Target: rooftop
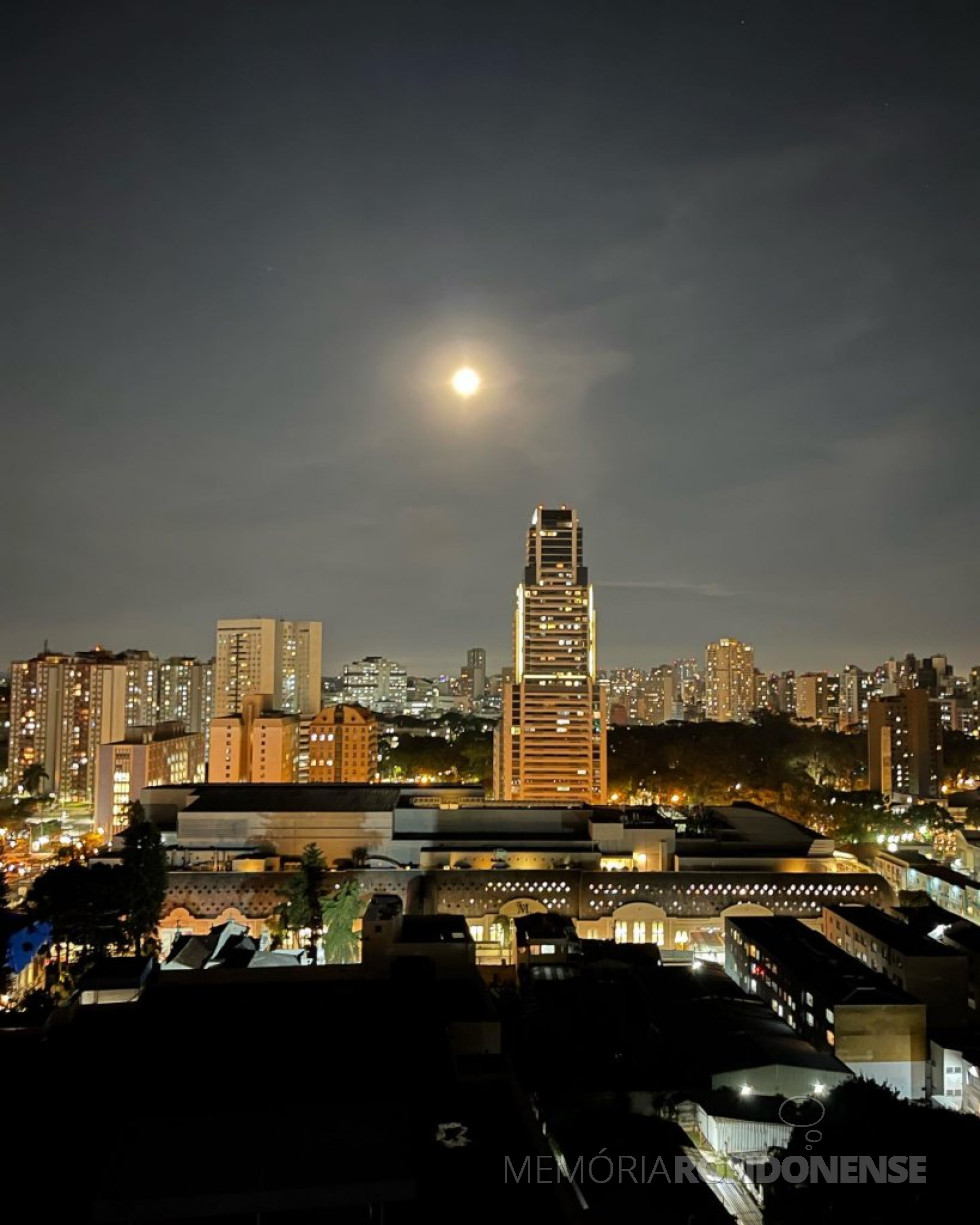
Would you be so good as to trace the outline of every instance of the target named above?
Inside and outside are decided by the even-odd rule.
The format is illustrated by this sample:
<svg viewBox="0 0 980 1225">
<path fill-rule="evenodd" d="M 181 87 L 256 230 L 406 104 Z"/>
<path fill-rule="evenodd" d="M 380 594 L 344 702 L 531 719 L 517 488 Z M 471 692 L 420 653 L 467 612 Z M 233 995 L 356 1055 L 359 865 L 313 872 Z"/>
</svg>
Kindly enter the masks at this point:
<svg viewBox="0 0 980 1225">
<path fill-rule="evenodd" d="M 728 851 L 734 850 L 741 854 L 760 854 L 776 849 L 788 854 L 806 855 L 815 853 L 831 854 L 834 842 L 812 829 L 752 803 L 742 802 L 724 806 L 709 806 L 699 813 L 691 813 L 686 820 L 686 828 L 678 833 L 678 854 L 703 854 L 707 845 L 712 842 Z"/>
<path fill-rule="evenodd" d="M 839 915 L 876 939 L 907 956 L 931 956 L 946 957 L 956 954 L 950 949 L 911 928 L 908 924 L 872 906 L 852 904 L 829 904 L 823 908 Z"/>
<path fill-rule="evenodd" d="M 846 954 L 823 936 L 795 918 L 787 916 L 755 917 L 738 916 L 727 920 L 760 950 L 796 974 L 805 985 L 831 1002 L 838 1004 L 918 1004 L 913 997 L 895 986 L 883 975 L 870 970 L 855 958 Z"/>
</svg>

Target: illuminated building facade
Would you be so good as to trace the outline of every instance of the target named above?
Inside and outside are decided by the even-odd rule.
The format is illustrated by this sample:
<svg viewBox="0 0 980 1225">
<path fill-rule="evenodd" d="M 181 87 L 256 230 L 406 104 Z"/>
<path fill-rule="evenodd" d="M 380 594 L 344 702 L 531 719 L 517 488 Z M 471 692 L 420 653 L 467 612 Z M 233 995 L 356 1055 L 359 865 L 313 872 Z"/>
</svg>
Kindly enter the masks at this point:
<svg viewBox="0 0 980 1225">
<path fill-rule="evenodd" d="M 722 638 L 716 642 L 708 644 L 706 651 L 705 712 L 707 720 L 723 722 L 746 722 L 750 720 L 755 700 L 755 682 L 754 651 L 752 647 L 732 638 Z"/>
<path fill-rule="evenodd" d="M 924 689 L 906 689 L 891 697 L 873 699 L 869 704 L 868 746 L 869 750 L 869 787 L 884 793 L 923 798 L 938 798 L 942 771 L 942 734 L 939 703 Z"/>
<path fill-rule="evenodd" d="M 154 726 L 159 718 L 159 659 L 147 650 L 126 650 L 116 658 L 125 663 L 126 677 L 125 717 L 127 728 Z"/>
<path fill-rule="evenodd" d="M 181 723 L 169 723 L 150 728 L 128 729 L 124 740 L 101 745 L 98 752 L 95 824 L 110 836 L 127 825 L 129 806 L 146 786 L 202 783 L 205 778 L 205 738 L 203 732 L 189 733 Z"/>
<path fill-rule="evenodd" d="M 13 662 L 11 697 L 10 777 L 15 787 L 30 766 L 41 765 L 47 774 L 42 790 L 53 792 L 62 803 L 90 804 L 94 800 L 97 751 L 101 744 L 123 737 L 126 727 L 127 669 L 125 659 L 101 647 L 91 651 L 68 656 L 45 652 L 31 660 Z"/>
<path fill-rule="evenodd" d="M 214 661 L 205 662 L 193 657 L 176 656 L 161 662 L 159 669 L 159 717 L 161 722 L 181 722 L 189 732 L 207 731 L 213 712 Z"/>
<path fill-rule="evenodd" d="M 369 656 L 344 666 L 342 682 L 344 704 L 358 705 L 374 711 L 391 714 L 399 714 L 405 712 L 408 702 L 408 678 L 406 669 L 400 663 L 378 656 Z"/>
<path fill-rule="evenodd" d="M 596 622 L 593 595 L 582 553 L 582 528 L 576 511 L 564 506 L 553 510 L 538 505 L 528 530 L 524 577 L 517 590 L 514 629 L 515 662 L 513 676 L 502 685 L 502 715 L 495 732 L 494 773 L 497 799 L 604 802 L 606 791 L 606 718 L 596 670 Z"/>
<path fill-rule="evenodd" d="M 272 709 L 270 695 L 252 694 L 245 698 L 240 712 L 217 717 L 212 720 L 208 758 L 208 781 L 222 783 L 294 783 L 299 781 L 301 727 L 299 715 Z"/>
<path fill-rule="evenodd" d="M 214 690 L 214 716 L 220 717 L 242 711 L 245 698 L 256 693 L 271 695 L 271 705 L 288 713 L 311 716 L 319 709 L 322 665 L 322 626 L 320 622 L 286 621 L 269 618 L 219 620 L 217 627 Z"/>
<path fill-rule="evenodd" d="M 367 709 L 351 705 L 342 704 L 324 708 L 314 717 L 309 726 L 309 755 L 308 778 L 311 783 L 373 783 L 378 778 L 378 727 L 376 718 Z"/>
<path fill-rule="evenodd" d="M 796 675 L 795 681 L 796 708 L 795 712 L 797 720 L 824 724 L 828 719 L 829 705 L 828 677 L 826 672 L 808 672 Z"/>
</svg>

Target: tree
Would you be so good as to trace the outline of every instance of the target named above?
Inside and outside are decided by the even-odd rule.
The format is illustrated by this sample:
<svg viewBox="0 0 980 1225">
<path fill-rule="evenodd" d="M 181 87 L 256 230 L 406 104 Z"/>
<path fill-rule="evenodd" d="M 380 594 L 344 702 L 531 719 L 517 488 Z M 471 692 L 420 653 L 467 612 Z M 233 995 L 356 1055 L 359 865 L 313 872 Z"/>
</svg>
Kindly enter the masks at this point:
<svg viewBox="0 0 980 1225">
<path fill-rule="evenodd" d="M 121 870 L 124 875 L 126 906 L 123 928 L 137 954 L 143 951 L 148 942 L 156 933 L 166 893 L 167 879 L 166 857 L 157 824 L 147 819 L 139 801 L 134 801 L 130 808 L 130 823 L 124 835 L 124 845 Z"/>
<path fill-rule="evenodd" d="M 328 870 L 323 854 L 314 842 L 303 847 L 298 869 L 281 892 L 285 902 L 279 907 L 279 915 L 283 928 L 293 931 L 308 929 L 310 933 L 308 948 L 312 964 L 316 965 L 318 960 L 318 948 L 323 928 L 323 897 L 325 893 Z"/>
<path fill-rule="evenodd" d="M 83 957 L 91 953 L 101 957 L 110 945 L 122 945 L 125 941 L 122 919 L 129 901 L 125 875 L 121 869 L 103 864 L 84 866 L 77 860 L 66 864 L 49 868 L 33 881 L 27 896 L 27 908 L 34 918 L 52 923 L 52 941 L 58 946 L 73 945 L 81 949 Z"/>
<path fill-rule="evenodd" d="M 355 879 L 350 879 L 333 894 L 322 900 L 324 961 L 329 964 L 350 964 L 357 961 L 357 938 L 353 930 L 353 924 L 361 915 L 361 890 Z"/>
<path fill-rule="evenodd" d="M 50 777 L 43 764 L 39 762 L 33 762 L 26 766 L 21 776 L 20 785 L 28 794 L 36 797 L 40 794 L 45 781 L 49 781 Z"/>
</svg>

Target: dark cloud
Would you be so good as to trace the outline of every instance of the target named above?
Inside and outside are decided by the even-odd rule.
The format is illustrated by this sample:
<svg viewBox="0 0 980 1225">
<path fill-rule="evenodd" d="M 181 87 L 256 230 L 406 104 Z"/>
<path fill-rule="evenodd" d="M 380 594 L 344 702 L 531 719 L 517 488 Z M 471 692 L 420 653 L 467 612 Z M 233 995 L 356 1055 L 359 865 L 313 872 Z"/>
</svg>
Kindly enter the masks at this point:
<svg viewBox="0 0 980 1225">
<path fill-rule="evenodd" d="M 452 666 L 477 641 L 503 662 L 528 515 L 538 500 L 578 504 L 599 605 L 602 662 L 646 664 L 697 652 L 718 633 L 747 637 L 764 667 L 834 667 L 907 650 L 947 650 L 961 668 L 976 662 L 978 377 L 973 351 L 978 312 L 976 7 L 966 3 L 497 3 L 212 3 L 8 6 L 4 16 L 5 179 L 3 268 L 5 575 L 0 658 L 96 641 L 207 652 L 216 616 L 267 612 L 323 618 L 328 666 L 366 652 L 385 652 L 421 670 Z M 462 359 L 481 367 L 489 386 L 466 406 L 447 397 L 443 381 Z"/>
</svg>

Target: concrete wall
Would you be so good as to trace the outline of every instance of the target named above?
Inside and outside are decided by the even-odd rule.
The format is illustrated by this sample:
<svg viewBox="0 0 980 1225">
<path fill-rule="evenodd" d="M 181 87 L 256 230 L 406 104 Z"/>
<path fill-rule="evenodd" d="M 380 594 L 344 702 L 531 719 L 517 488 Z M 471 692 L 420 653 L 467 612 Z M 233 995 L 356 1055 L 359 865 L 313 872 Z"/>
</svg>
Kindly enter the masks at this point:
<svg viewBox="0 0 980 1225">
<path fill-rule="evenodd" d="M 878 1004 L 858 1005 L 838 1004 L 834 1009 L 835 1055 L 856 1073 L 890 1085 L 904 1097 L 916 1100 L 925 1097 L 928 1081 L 928 1049 L 925 1006 L 920 1004 Z"/>
</svg>

